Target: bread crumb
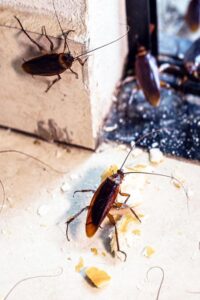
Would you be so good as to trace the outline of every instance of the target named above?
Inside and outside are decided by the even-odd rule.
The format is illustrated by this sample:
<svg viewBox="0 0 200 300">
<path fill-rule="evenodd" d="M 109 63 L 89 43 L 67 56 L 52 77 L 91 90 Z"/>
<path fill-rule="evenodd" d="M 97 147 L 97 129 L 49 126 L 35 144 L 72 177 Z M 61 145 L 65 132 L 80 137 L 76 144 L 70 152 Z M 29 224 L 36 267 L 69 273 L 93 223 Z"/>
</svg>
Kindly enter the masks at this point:
<svg viewBox="0 0 200 300">
<path fill-rule="evenodd" d="M 91 252 L 95 255 L 98 255 L 98 251 L 97 248 L 91 248 Z"/>
<path fill-rule="evenodd" d="M 149 258 L 150 257 L 155 253 L 155 250 L 150 246 L 146 246 L 143 252 L 143 255 Z"/>
<path fill-rule="evenodd" d="M 84 261 L 82 257 L 81 256 L 77 265 L 75 267 L 76 272 L 79 272 L 83 269 L 84 265 Z"/>
<path fill-rule="evenodd" d="M 101 176 L 101 181 L 104 181 L 107 177 L 111 176 L 116 173 L 119 168 L 117 165 L 112 165 L 104 171 Z"/>
<path fill-rule="evenodd" d="M 99 288 L 103 287 L 106 284 L 110 281 L 111 277 L 103 270 L 101 270 L 95 267 L 89 267 L 91 268 L 87 268 L 85 272 L 86 275 L 95 286 Z"/>
<path fill-rule="evenodd" d="M 141 236 L 141 230 L 137 229 L 136 229 L 132 231 L 132 233 L 139 236 L 140 234 Z"/>
<path fill-rule="evenodd" d="M 151 163 L 157 164 L 162 162 L 164 160 L 164 156 L 160 149 L 158 148 L 152 148 L 149 153 L 150 157 L 149 158 Z"/>
</svg>

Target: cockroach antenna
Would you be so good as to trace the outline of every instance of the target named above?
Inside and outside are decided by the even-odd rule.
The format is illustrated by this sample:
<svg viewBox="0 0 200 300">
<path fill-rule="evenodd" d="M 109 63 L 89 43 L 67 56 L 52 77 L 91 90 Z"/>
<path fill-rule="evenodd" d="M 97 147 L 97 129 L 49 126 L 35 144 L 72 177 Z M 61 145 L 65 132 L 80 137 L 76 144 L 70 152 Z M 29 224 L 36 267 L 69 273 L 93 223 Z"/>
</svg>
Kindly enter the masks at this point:
<svg viewBox="0 0 200 300">
<path fill-rule="evenodd" d="M 3 198 L 2 203 L 0 209 L 0 215 L 2 211 L 3 210 L 6 198 L 6 196 L 4 186 L 1 180 L 0 179 L 0 183 L 3 193 Z"/>
<path fill-rule="evenodd" d="M 65 50 L 67 46 L 67 48 L 69 53 L 70 53 L 70 51 L 67 41 L 66 37 L 65 39 L 65 34 L 63 30 L 60 22 L 58 16 L 55 6 L 54 0 L 52 0 L 52 2 L 56 18 L 59 25 L 61 31 L 64 38 L 64 48 Z M 69 32 L 68 30 L 67 35 Z M 69 30 L 72 31 L 74 30 Z"/>
<path fill-rule="evenodd" d="M 22 283 L 26 281 L 39 278 L 43 278 L 58 277 L 61 275 L 62 275 L 63 271 L 63 270 L 61 267 L 59 271 L 57 274 L 47 275 L 41 275 L 37 276 L 27 277 L 18 281 L 9 291 L 4 298 L 1 299 L 5 300 L 8 299 L 8 298 L 15 288 Z"/>
<path fill-rule="evenodd" d="M 23 152 L 19 150 L 11 149 L 7 150 L 0 150 L 0 154 L 7 153 L 13 153 L 22 155 L 32 159 L 33 160 L 34 160 L 40 164 L 44 166 L 57 173 L 63 174 L 67 174 L 69 172 L 65 171 L 62 171 L 57 169 L 46 163 L 34 156 L 27 153 Z M 1 181 L 0 183 L 1 185 Z M 3 188 L 3 185 L 2 186 Z"/>
<path fill-rule="evenodd" d="M 101 46 L 95 48 L 91 50 L 87 51 L 86 52 L 79 55 L 73 58 L 76 59 L 82 56 L 88 55 L 88 54 L 100 49 L 112 44 L 115 43 L 120 40 L 127 35 L 130 29 L 130 28 L 127 24 L 127 30 L 125 34 L 124 34 L 118 38 L 112 41 Z"/>
<path fill-rule="evenodd" d="M 154 269 L 158 269 L 162 272 L 162 276 L 158 290 L 156 297 L 156 300 L 159 300 L 160 292 L 163 284 L 165 273 L 164 275 L 164 271 L 162 267 L 158 266 L 154 266 L 154 267 L 149 268 L 146 274 L 147 279 L 149 282 L 149 272 Z"/>
</svg>

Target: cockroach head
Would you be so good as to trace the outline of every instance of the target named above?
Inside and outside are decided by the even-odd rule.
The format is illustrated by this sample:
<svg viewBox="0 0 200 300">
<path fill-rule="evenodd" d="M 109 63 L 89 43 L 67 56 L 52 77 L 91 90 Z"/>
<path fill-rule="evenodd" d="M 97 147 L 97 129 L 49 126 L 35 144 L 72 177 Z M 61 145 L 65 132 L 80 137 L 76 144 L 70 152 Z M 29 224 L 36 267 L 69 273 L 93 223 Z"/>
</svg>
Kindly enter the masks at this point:
<svg viewBox="0 0 200 300">
<path fill-rule="evenodd" d="M 65 53 L 62 58 L 62 62 L 65 64 L 66 68 L 70 68 L 71 67 L 73 62 L 74 62 L 74 58 L 71 54 L 70 52 L 66 53 Z"/>
</svg>

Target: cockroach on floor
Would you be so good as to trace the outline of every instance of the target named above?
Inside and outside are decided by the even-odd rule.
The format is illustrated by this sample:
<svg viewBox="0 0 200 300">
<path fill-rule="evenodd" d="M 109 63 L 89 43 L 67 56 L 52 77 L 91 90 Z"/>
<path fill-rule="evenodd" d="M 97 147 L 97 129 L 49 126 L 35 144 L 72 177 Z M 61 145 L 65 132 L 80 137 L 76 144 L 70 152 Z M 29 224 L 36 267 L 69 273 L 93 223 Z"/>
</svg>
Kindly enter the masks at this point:
<svg viewBox="0 0 200 300">
<path fill-rule="evenodd" d="M 20 20 L 15 16 L 16 21 L 17 20 L 22 31 L 28 38 L 33 44 L 37 46 L 42 55 L 36 57 L 24 62 L 22 65 L 22 69 L 27 73 L 38 76 L 57 76 L 57 78 L 52 81 L 45 91 L 48 92 L 51 87 L 57 82 L 61 79 L 60 74 L 69 69 L 76 77 L 78 80 L 78 74 L 72 70 L 72 66 L 75 61 L 78 61 L 80 65 L 84 65 L 87 59 L 87 57 L 83 62 L 80 57 L 86 56 L 90 53 L 107 46 L 118 41 L 128 34 L 129 28 L 128 28 L 126 33 L 120 37 L 110 42 L 91 50 L 74 57 L 71 53 L 67 41 L 67 37 L 69 33 L 75 30 L 71 30 L 64 32 L 61 26 L 55 7 L 54 3 L 53 1 L 53 5 L 55 13 L 62 35 L 64 39 L 64 45 L 62 53 L 54 53 L 54 45 L 52 41 L 48 35 L 47 36 L 46 30 L 44 26 L 42 28 L 42 35 L 44 35 L 48 41 L 50 45 L 50 49 L 49 53 L 37 42 L 33 39 L 31 37 L 24 28 Z M 65 51 L 67 47 L 67 53 Z"/>
<path fill-rule="evenodd" d="M 127 160 L 134 148 L 136 144 L 140 142 L 141 140 L 158 132 L 162 130 L 157 130 L 157 131 L 147 134 L 139 139 L 130 150 L 127 155 L 120 168 L 113 175 L 106 178 L 100 185 L 96 190 L 78 190 L 74 192 L 74 194 L 78 192 L 93 192 L 94 194 L 91 200 L 90 205 L 83 208 L 66 222 L 66 235 L 68 242 L 69 240 L 68 232 L 69 224 L 73 222 L 83 211 L 88 210 L 86 221 L 86 233 L 87 237 L 92 237 L 97 231 L 106 217 L 110 220 L 111 224 L 115 227 L 115 232 L 117 247 L 117 251 L 118 251 L 124 254 L 126 261 L 127 254 L 123 251 L 120 248 L 117 229 L 116 222 L 113 216 L 110 212 L 112 208 L 119 210 L 127 208 L 136 217 L 139 222 L 142 222 L 138 216 L 135 212 L 127 203 L 128 200 L 131 195 L 121 191 L 120 187 L 125 176 L 131 174 L 140 174 L 155 175 L 165 177 L 174 180 L 178 181 L 181 186 L 183 185 L 179 180 L 172 176 L 157 173 L 141 172 L 123 172 L 123 168 Z M 119 193 L 122 196 L 126 197 L 125 201 L 122 203 L 117 202 L 117 197 Z"/>
<path fill-rule="evenodd" d="M 189 3 L 185 16 L 185 20 L 189 28 L 192 32 L 196 32 L 200 27 L 200 0 L 191 0 Z"/>
</svg>

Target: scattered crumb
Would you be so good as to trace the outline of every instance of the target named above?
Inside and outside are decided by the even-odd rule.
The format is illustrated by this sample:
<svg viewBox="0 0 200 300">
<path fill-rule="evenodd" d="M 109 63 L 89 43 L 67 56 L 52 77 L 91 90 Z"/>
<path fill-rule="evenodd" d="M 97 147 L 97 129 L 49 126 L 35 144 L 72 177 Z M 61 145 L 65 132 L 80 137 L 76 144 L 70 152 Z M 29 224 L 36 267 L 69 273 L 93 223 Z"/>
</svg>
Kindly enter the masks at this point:
<svg viewBox="0 0 200 300">
<path fill-rule="evenodd" d="M 141 236 L 141 230 L 137 229 L 133 230 L 132 229 L 132 233 L 139 236 L 140 234 Z"/>
<path fill-rule="evenodd" d="M 106 256 L 106 252 L 104 251 L 102 251 L 102 255 L 105 257 Z"/>
<path fill-rule="evenodd" d="M 95 267 L 91 267 L 87 269 L 86 268 L 85 274 L 86 272 L 86 275 L 95 286 L 99 288 L 103 287 L 103 286 L 109 282 L 111 278 L 106 272 Z"/>
<path fill-rule="evenodd" d="M 143 163 L 135 165 L 131 164 L 126 166 L 126 168 L 132 170 L 136 172 L 141 172 L 145 170 L 149 165 L 147 164 L 141 164 Z"/>
<path fill-rule="evenodd" d="M 58 150 L 56 150 L 56 154 L 55 152 L 56 158 L 60 158 L 62 156 L 62 152 Z"/>
<path fill-rule="evenodd" d="M 172 175 L 177 179 L 173 179 L 172 181 L 175 187 L 180 188 L 181 188 L 185 181 L 181 175 L 176 172 Z"/>
<path fill-rule="evenodd" d="M 149 258 L 150 257 L 155 253 L 155 250 L 150 246 L 146 246 L 143 252 L 143 254 L 144 256 Z"/>
<path fill-rule="evenodd" d="M 41 141 L 36 139 L 33 141 L 33 144 L 37 145 L 41 145 Z"/>
<path fill-rule="evenodd" d="M 101 176 L 101 181 L 103 181 L 108 177 L 112 175 L 117 172 L 117 170 L 120 168 L 116 165 L 112 165 L 104 171 Z"/>
<path fill-rule="evenodd" d="M 76 174 L 71 174 L 70 177 L 71 180 L 76 180 L 80 177 Z"/>
<path fill-rule="evenodd" d="M 48 210 L 48 206 L 46 205 L 42 205 L 38 208 L 37 213 L 38 215 L 43 216 L 47 214 Z"/>
<path fill-rule="evenodd" d="M 98 251 L 97 248 L 91 248 L 91 252 L 95 255 L 98 255 Z"/>
<path fill-rule="evenodd" d="M 136 157 L 141 156 L 139 155 L 143 154 L 143 151 L 141 149 L 137 148 L 135 148 L 132 152 L 131 156 Z"/>
<path fill-rule="evenodd" d="M 81 256 L 77 265 L 75 267 L 76 272 L 79 272 L 83 269 L 84 265 L 84 261 L 82 257 Z M 69 258 L 68 259 L 69 261 Z"/>
<path fill-rule="evenodd" d="M 160 163 L 164 160 L 164 156 L 162 152 L 161 152 L 159 148 L 152 148 L 151 150 L 150 148 L 149 156 L 150 162 L 156 164 Z"/>
<path fill-rule="evenodd" d="M 70 190 L 70 186 L 69 183 L 65 182 L 61 185 L 61 187 L 60 188 L 62 192 L 66 192 L 66 191 Z"/>
</svg>

